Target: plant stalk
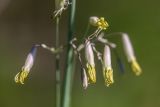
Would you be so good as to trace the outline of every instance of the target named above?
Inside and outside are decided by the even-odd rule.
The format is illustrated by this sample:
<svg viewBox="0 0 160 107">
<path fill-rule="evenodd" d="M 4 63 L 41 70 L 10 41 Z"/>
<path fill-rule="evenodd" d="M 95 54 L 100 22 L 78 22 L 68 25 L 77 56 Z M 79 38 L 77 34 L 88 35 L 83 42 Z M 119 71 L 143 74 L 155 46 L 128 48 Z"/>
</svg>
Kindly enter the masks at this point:
<svg viewBox="0 0 160 107">
<path fill-rule="evenodd" d="M 74 70 L 75 58 L 73 52 L 73 50 L 69 44 L 67 51 L 67 58 L 66 69 L 64 77 L 63 83 L 62 98 L 61 107 L 70 107 L 72 87 L 74 74 Z M 69 22 L 68 37 L 68 43 L 70 42 L 73 37 L 74 29 L 75 16 L 76 0 L 70 0 L 70 3 L 72 3 L 70 7 L 69 8 Z"/>
<path fill-rule="evenodd" d="M 60 55 L 58 52 L 56 55 L 56 59 L 55 63 L 56 67 L 56 78 L 55 76 L 56 80 L 56 107 L 60 107 L 61 102 L 60 104 L 61 98 L 61 82 L 60 67 Z M 59 17 L 57 17 L 56 20 L 56 49 L 59 48 L 59 35 L 60 37 L 59 32 Z"/>
</svg>

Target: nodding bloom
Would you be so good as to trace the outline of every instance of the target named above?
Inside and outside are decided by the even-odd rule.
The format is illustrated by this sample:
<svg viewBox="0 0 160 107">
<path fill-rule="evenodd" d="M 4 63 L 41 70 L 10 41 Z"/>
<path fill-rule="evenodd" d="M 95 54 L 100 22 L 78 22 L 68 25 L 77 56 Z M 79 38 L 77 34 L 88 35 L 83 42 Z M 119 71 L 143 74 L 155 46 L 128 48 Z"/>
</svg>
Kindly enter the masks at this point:
<svg viewBox="0 0 160 107">
<path fill-rule="evenodd" d="M 131 63 L 131 67 L 134 73 L 138 76 L 142 73 L 141 67 L 139 65 L 136 59 L 136 56 L 135 56 L 133 48 L 130 40 L 127 34 L 123 34 L 122 37 L 123 45 L 125 53 L 127 57 L 129 63 Z"/>
<path fill-rule="evenodd" d="M 104 49 L 103 62 L 104 60 L 103 65 L 104 63 L 103 67 L 104 65 L 103 72 L 103 73 L 105 81 L 106 86 L 108 87 L 112 84 L 114 83 L 113 74 L 113 70 L 111 64 L 111 56 L 110 47 L 107 45 L 105 45 Z"/>
<path fill-rule="evenodd" d="M 84 89 L 87 89 L 88 85 L 88 81 L 87 74 L 84 68 L 82 68 L 82 71 L 81 74 L 82 72 L 81 77 L 82 81 L 82 85 Z"/>
<path fill-rule="evenodd" d="M 85 56 L 87 63 L 86 65 L 87 69 L 88 81 L 91 83 L 95 83 L 96 81 L 96 75 L 95 66 L 94 59 L 94 55 L 91 43 L 89 42 L 91 41 L 86 40 L 85 47 Z"/>
<path fill-rule="evenodd" d="M 109 26 L 107 22 L 104 18 L 105 17 L 101 17 L 99 18 L 95 16 L 91 16 L 93 17 L 90 17 L 89 21 L 91 25 L 95 26 L 102 30 L 106 30 Z"/>
<path fill-rule="evenodd" d="M 35 58 L 37 50 L 37 46 L 35 44 L 35 47 L 34 45 L 28 55 L 24 65 L 22 68 L 22 69 L 15 77 L 15 82 L 18 83 L 24 84 L 24 81 L 25 79 L 28 75 L 34 63 Z"/>
</svg>

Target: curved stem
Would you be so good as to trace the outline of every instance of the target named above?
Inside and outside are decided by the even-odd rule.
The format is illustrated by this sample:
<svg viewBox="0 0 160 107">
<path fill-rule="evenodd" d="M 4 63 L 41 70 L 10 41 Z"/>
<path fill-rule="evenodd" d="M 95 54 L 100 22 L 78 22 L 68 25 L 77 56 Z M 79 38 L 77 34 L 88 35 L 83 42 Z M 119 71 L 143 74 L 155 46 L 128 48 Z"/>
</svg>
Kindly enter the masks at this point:
<svg viewBox="0 0 160 107">
<path fill-rule="evenodd" d="M 86 37 L 90 28 L 90 23 L 88 23 L 87 26 L 87 28 L 83 36 L 82 40 L 84 40 Z"/>
<path fill-rule="evenodd" d="M 124 32 L 116 32 L 112 33 L 106 34 L 106 37 L 111 36 L 115 36 L 118 35 L 116 36 L 120 35 L 127 34 Z"/>
</svg>

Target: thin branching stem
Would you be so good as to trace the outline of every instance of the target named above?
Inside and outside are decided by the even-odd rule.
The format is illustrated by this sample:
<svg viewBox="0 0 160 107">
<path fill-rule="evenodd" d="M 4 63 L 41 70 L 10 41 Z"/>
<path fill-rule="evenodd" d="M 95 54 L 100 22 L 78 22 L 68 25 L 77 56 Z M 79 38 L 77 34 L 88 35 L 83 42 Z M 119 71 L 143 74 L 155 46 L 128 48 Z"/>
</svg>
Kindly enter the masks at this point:
<svg viewBox="0 0 160 107">
<path fill-rule="evenodd" d="M 86 37 L 90 28 L 90 23 L 88 23 L 87 26 L 87 28 L 83 36 L 82 40 L 84 40 Z"/>
</svg>

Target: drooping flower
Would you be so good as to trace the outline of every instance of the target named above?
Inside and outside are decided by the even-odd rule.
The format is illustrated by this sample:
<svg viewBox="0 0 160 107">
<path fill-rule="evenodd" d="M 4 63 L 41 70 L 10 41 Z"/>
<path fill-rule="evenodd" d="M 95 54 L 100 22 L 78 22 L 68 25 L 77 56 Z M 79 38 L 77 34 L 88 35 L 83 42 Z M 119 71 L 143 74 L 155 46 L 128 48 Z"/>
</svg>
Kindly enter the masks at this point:
<svg viewBox="0 0 160 107">
<path fill-rule="evenodd" d="M 24 65 L 21 70 L 15 77 L 15 82 L 18 83 L 24 84 L 24 81 L 25 79 L 28 75 L 34 63 L 34 62 L 36 55 L 37 50 L 37 46 L 35 44 L 35 47 L 34 45 L 28 55 Z"/>
<path fill-rule="evenodd" d="M 110 47 L 107 45 L 105 45 L 104 49 L 103 62 L 104 60 L 103 65 L 104 65 L 103 69 L 103 73 L 105 81 L 106 86 L 109 86 L 114 83 L 113 75 L 113 71 L 111 63 L 111 56 Z"/>
<path fill-rule="evenodd" d="M 102 30 L 106 30 L 109 26 L 107 22 L 104 18 L 105 17 L 101 17 L 99 18 L 95 16 L 91 16 L 93 17 L 90 17 L 89 21 L 91 25 L 95 26 Z"/>
<path fill-rule="evenodd" d="M 85 47 L 85 57 L 87 62 L 86 67 L 87 67 L 87 71 L 88 81 L 91 83 L 95 83 L 96 81 L 96 73 L 94 59 L 94 55 L 91 43 L 89 42 L 91 41 L 86 40 Z"/>
<path fill-rule="evenodd" d="M 122 38 L 124 50 L 127 57 L 128 61 L 131 65 L 131 67 L 134 73 L 138 76 L 142 73 L 142 70 L 137 61 L 136 58 L 132 45 L 128 35 L 126 33 L 122 35 Z"/>
<path fill-rule="evenodd" d="M 88 85 L 88 81 L 87 74 L 84 68 L 82 68 L 81 77 L 82 81 L 82 85 L 84 89 L 87 89 Z"/>
</svg>

